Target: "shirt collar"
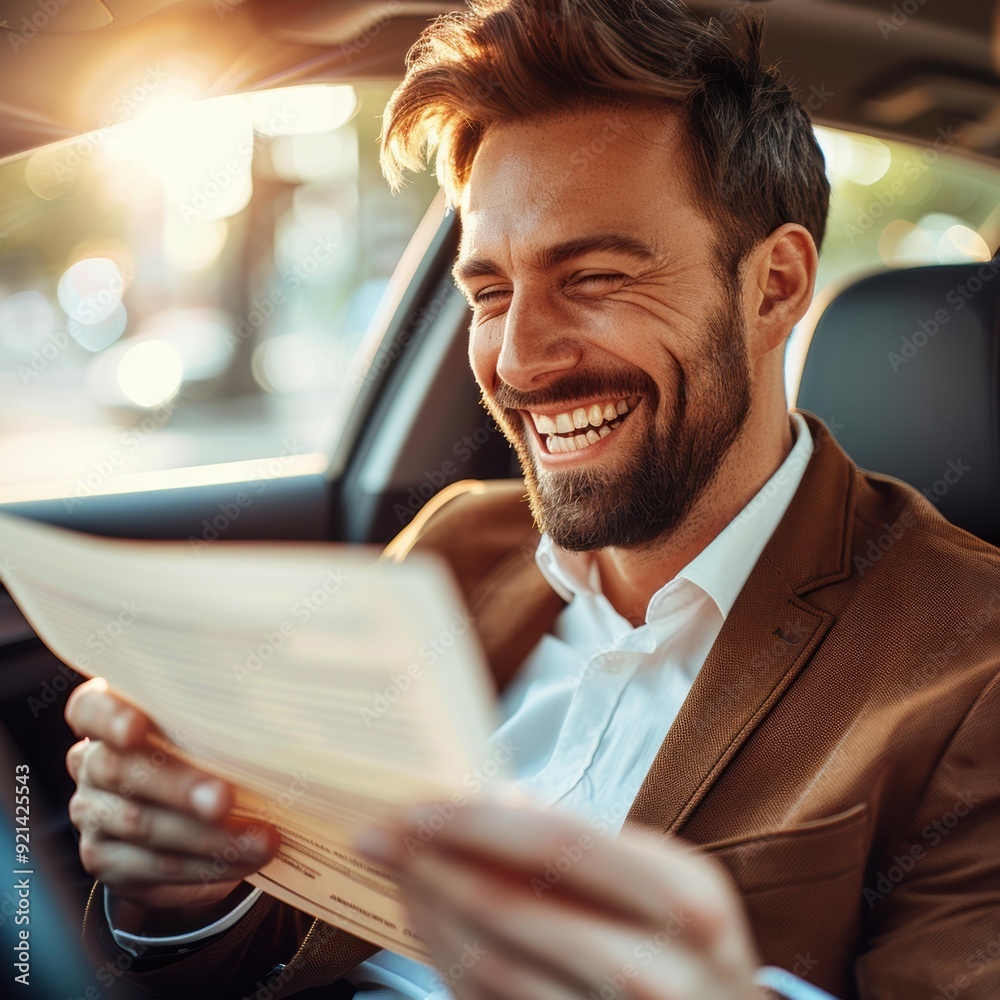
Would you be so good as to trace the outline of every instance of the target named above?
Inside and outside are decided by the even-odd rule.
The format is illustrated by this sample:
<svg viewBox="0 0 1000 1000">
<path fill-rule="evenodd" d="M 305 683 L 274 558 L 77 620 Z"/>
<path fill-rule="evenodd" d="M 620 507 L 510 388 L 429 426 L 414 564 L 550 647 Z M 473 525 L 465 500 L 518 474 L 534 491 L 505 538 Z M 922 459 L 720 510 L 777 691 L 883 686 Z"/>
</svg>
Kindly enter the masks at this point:
<svg viewBox="0 0 1000 1000">
<path fill-rule="evenodd" d="M 796 435 L 794 446 L 783 463 L 733 520 L 680 572 L 653 595 L 647 608 L 646 622 L 654 618 L 667 593 L 676 590 L 679 580 L 685 580 L 695 585 L 712 599 L 725 619 L 765 547 L 788 507 L 800 483 L 813 451 L 813 440 L 805 420 L 798 412 L 791 412 L 791 417 Z M 536 563 L 552 588 L 567 602 L 582 593 L 601 594 L 598 566 L 592 552 L 571 552 L 555 544 L 548 534 L 543 534 L 535 553 Z"/>
</svg>

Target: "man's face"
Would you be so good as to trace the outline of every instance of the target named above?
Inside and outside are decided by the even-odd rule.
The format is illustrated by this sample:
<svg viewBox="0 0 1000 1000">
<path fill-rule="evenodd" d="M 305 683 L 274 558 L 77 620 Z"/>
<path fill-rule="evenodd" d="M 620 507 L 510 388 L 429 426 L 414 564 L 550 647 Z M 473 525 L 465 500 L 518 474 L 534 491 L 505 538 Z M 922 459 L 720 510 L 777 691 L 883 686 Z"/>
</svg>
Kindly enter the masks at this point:
<svg viewBox="0 0 1000 1000">
<path fill-rule="evenodd" d="M 710 249 L 717 232 L 691 201 L 689 168 L 681 150 L 677 119 L 658 111 L 613 109 L 491 129 L 478 151 L 461 208 L 463 232 L 455 276 L 474 304 L 469 355 L 485 404 L 520 454 L 535 522 L 565 549 L 584 551 L 611 546 L 633 548 L 668 536 L 692 510 L 742 428 L 751 402 L 751 377 L 736 278 L 721 278 Z"/>
</svg>

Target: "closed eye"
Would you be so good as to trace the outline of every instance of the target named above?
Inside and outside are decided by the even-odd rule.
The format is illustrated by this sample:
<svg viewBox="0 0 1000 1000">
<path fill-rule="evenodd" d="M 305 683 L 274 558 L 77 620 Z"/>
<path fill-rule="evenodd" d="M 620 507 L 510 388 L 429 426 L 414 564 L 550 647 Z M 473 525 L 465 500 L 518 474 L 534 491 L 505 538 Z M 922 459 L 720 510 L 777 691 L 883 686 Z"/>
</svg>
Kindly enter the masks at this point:
<svg viewBox="0 0 1000 1000">
<path fill-rule="evenodd" d="M 510 291 L 506 289 L 489 289 L 476 293 L 472 298 L 473 304 L 484 304 L 502 296 L 509 295 Z"/>
<path fill-rule="evenodd" d="M 589 288 L 605 288 L 609 285 L 616 284 L 620 284 L 626 280 L 626 275 L 619 273 L 596 273 L 583 275 L 573 278 L 568 284 L 568 288 L 581 288 L 586 291 Z"/>
</svg>

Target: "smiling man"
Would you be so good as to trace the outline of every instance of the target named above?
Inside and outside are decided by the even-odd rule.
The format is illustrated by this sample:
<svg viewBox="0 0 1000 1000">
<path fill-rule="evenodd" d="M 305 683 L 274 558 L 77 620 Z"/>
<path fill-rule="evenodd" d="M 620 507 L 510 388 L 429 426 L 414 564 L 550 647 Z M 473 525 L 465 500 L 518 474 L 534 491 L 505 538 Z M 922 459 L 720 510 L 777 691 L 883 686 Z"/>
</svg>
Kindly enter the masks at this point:
<svg viewBox="0 0 1000 1000">
<path fill-rule="evenodd" d="M 394 870 L 438 972 L 349 936 L 238 883 L 274 854 L 274 837 L 256 838 L 224 884 L 201 885 L 198 866 L 247 831 L 230 813 L 232 791 L 177 761 L 160 769 L 126 809 L 103 809 L 118 777 L 141 759 L 150 723 L 96 681 L 76 689 L 66 715 L 80 737 L 67 762 L 79 786 L 71 807 L 85 865 L 104 885 L 86 925 L 92 949 L 151 991 L 171 997 L 195 981 L 216 996 L 285 996 L 310 987 L 377 1000 L 412 998 L 751 1000 L 769 983 L 791 997 L 818 997 L 817 986 L 845 1000 L 985 1000 L 1000 995 L 1000 646 L 996 614 L 982 616 L 982 596 L 1000 594 L 998 551 L 947 523 L 915 489 L 856 469 L 815 416 L 788 410 L 783 387 L 783 343 L 811 302 L 829 192 L 807 114 L 762 58 L 759 25 L 744 15 L 706 26 L 672 0 L 509 0 L 436 22 L 425 34 L 386 113 L 383 156 L 394 183 L 436 149 L 438 174 L 463 222 L 455 278 L 471 303 L 470 360 L 486 406 L 519 452 L 524 483 L 450 487 L 387 549 L 391 558 L 426 549 L 449 560 L 470 605 L 503 700 L 498 738 L 514 749 L 518 797 L 466 806 L 430 840 L 418 835 L 428 814 L 416 809 L 398 829 L 371 831 L 361 848 Z M 945 649 L 946 667 L 925 671 L 926 652 Z M 893 540 L 874 561 L 864 556 L 883 535 Z M 973 641 L 955 636 L 977 614 Z"/>
</svg>

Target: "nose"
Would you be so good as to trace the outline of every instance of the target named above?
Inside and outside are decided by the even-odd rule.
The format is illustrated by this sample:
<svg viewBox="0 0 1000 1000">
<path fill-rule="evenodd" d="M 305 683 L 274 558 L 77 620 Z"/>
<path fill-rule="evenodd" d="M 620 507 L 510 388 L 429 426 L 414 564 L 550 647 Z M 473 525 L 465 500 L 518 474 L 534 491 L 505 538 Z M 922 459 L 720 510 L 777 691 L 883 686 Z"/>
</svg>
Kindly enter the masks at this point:
<svg viewBox="0 0 1000 1000">
<path fill-rule="evenodd" d="M 581 344 L 568 317 L 542 295 L 533 295 L 527 290 L 514 292 L 504 320 L 502 340 L 496 362 L 496 375 L 512 387 L 524 391 L 535 390 L 578 365 L 582 356 Z"/>
</svg>

